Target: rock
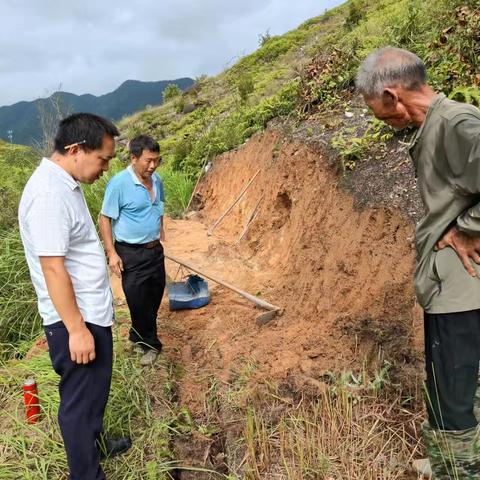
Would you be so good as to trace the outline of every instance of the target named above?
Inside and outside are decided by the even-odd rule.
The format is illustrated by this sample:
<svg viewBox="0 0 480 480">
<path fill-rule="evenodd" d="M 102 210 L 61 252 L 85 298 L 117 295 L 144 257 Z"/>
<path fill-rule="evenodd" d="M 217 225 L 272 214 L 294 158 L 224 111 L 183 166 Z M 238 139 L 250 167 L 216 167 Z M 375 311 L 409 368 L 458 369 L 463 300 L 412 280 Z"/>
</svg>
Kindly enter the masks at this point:
<svg viewBox="0 0 480 480">
<path fill-rule="evenodd" d="M 192 112 L 197 109 L 197 105 L 196 105 L 192 103 L 186 103 L 184 106 L 183 111 L 182 109 L 182 114 L 187 114 Z"/>
<path fill-rule="evenodd" d="M 432 472 L 429 460 L 426 457 L 425 459 L 421 459 L 415 460 L 412 462 L 412 466 L 415 471 L 426 479 L 431 478 L 432 474 Z"/>
</svg>

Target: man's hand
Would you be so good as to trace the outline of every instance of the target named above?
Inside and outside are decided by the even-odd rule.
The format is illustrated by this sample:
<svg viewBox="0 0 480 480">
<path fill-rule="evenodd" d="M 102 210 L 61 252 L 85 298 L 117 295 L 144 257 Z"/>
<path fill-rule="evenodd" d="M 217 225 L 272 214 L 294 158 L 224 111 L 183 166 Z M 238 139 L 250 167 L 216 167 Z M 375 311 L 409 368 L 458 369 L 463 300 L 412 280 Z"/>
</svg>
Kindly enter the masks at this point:
<svg viewBox="0 0 480 480">
<path fill-rule="evenodd" d="M 123 267 L 123 263 L 119 255 L 114 251 L 108 253 L 108 260 L 109 266 L 113 274 L 120 278 L 122 273 L 124 269 Z"/>
<path fill-rule="evenodd" d="M 459 231 L 457 227 L 453 227 L 436 243 L 436 249 L 439 250 L 450 247 L 456 252 L 460 260 L 467 271 L 472 277 L 476 277 L 476 272 L 472 265 L 471 258 L 475 263 L 480 264 L 480 238 L 470 236 L 463 232 Z"/>
<path fill-rule="evenodd" d="M 160 240 L 162 243 L 165 242 L 166 238 L 165 231 L 163 227 L 163 225 L 160 231 Z"/>
<path fill-rule="evenodd" d="M 69 348 L 72 361 L 78 364 L 86 364 L 94 360 L 96 356 L 94 339 L 88 328 L 84 324 L 80 327 L 72 331 L 69 331 Z"/>
</svg>

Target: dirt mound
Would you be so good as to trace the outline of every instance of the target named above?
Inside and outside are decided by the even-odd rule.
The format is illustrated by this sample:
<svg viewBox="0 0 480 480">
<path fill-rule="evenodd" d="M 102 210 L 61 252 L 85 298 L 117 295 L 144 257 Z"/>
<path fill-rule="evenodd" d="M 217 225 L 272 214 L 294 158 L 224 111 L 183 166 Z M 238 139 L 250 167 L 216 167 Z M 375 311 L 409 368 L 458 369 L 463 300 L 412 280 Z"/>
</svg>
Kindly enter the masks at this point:
<svg viewBox="0 0 480 480">
<path fill-rule="evenodd" d="M 411 279 L 413 264 L 411 224 L 397 213 L 383 209 L 354 210 L 352 198 L 337 187 L 338 180 L 321 154 L 299 144 L 283 141 L 277 133 L 271 131 L 255 137 L 241 147 L 218 158 L 200 186 L 197 196 L 198 216 L 186 221 L 169 223 L 167 250 L 221 276 L 226 280 L 283 308 L 283 315 L 265 326 L 257 327 L 253 319 L 257 313 L 249 303 L 225 289 L 213 286 L 213 302 L 203 310 L 162 314 L 167 329 L 173 337 L 181 338 L 180 354 L 184 365 L 190 365 L 194 371 L 211 372 L 226 380 L 250 364 L 256 377 L 285 379 L 293 373 L 299 382 L 322 378 L 326 371 L 376 369 L 386 360 L 392 361 L 398 373 L 416 371 L 420 338 L 420 318 L 415 307 Z M 243 198 L 209 238 L 205 232 L 232 202 L 259 169 L 259 174 Z M 258 212 L 244 239 L 237 244 L 238 238 L 260 199 Z M 178 266 L 169 265 L 171 276 L 179 276 Z"/>
</svg>

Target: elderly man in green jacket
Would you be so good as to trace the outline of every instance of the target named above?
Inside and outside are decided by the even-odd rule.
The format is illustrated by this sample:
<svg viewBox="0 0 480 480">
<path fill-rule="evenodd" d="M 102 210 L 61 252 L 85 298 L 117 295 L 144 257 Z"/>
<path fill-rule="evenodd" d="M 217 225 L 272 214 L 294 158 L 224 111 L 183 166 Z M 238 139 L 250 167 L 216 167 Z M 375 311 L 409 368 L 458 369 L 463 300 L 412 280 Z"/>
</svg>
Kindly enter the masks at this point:
<svg viewBox="0 0 480 480">
<path fill-rule="evenodd" d="M 424 310 L 427 406 L 428 420 L 424 429 L 424 437 L 434 478 L 480 479 L 480 430 L 478 426 L 479 416 L 475 414 L 475 398 L 478 380 L 480 352 L 480 238 L 480 111 L 475 107 L 450 100 L 443 95 L 435 93 L 426 83 L 426 69 L 424 63 L 413 53 L 395 48 L 388 47 L 373 51 L 360 66 L 356 81 L 357 88 L 377 118 L 396 128 L 415 126 L 417 130 L 410 146 L 410 155 L 414 163 L 420 192 L 426 212 L 416 229 L 416 243 L 417 263 L 415 274 L 415 287 L 418 300 Z"/>
</svg>

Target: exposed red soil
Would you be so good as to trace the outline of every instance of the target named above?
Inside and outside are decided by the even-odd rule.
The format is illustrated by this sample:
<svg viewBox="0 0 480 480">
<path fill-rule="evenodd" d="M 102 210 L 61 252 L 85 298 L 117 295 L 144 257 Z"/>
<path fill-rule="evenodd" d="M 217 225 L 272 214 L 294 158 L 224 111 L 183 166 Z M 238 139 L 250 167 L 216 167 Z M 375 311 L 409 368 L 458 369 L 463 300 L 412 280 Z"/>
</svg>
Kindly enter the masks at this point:
<svg viewBox="0 0 480 480">
<path fill-rule="evenodd" d="M 353 198 L 338 187 L 338 177 L 323 155 L 299 143 L 283 141 L 277 132 L 269 131 L 252 139 L 241 147 L 218 158 L 202 182 L 196 197 L 196 212 L 186 220 L 167 220 L 165 251 L 283 308 L 283 315 L 260 327 L 255 324 L 255 317 L 262 312 L 236 293 L 209 281 L 213 301 L 199 310 L 172 312 L 168 310 L 168 299 L 164 298 L 158 317 L 159 333 L 165 346 L 165 355 L 182 368 L 176 389 L 179 402 L 188 408 L 200 422 L 207 422 L 213 393 L 208 389 L 212 382 L 225 384 L 225 390 L 244 376 L 249 383 L 249 397 L 263 396 L 262 383 L 274 381 L 289 396 L 298 393 L 315 396 L 327 387 L 328 372 L 357 371 L 378 371 L 384 360 L 392 362 L 391 377 L 407 391 L 419 384 L 422 333 L 420 310 L 415 305 L 411 279 L 413 266 L 412 223 L 398 212 L 379 208 L 355 209 Z M 228 452 L 242 434 L 242 422 L 232 421 L 234 415 L 220 399 L 213 414 L 223 427 L 221 434 L 212 436 L 178 437 L 174 443 L 175 456 L 188 464 L 204 466 L 226 473 L 226 463 L 235 465 Z M 258 169 L 259 174 L 246 194 L 210 237 L 207 230 L 230 205 Z M 190 272 L 167 260 L 167 271 L 171 280 L 178 280 Z M 237 242 L 246 222 L 261 196 L 260 208 L 244 239 Z M 212 477 L 184 471 L 180 477 L 186 480 Z M 116 278 L 113 282 L 115 296 L 122 294 Z"/>
<path fill-rule="evenodd" d="M 211 282 L 212 302 L 206 307 L 194 311 L 169 312 L 165 300 L 159 313 L 160 333 L 173 353 L 177 352 L 186 371 L 180 394 L 185 401 L 202 402 L 202 381 L 210 374 L 227 381 L 247 362 L 255 366 L 253 375 L 259 381 L 268 378 L 293 381 L 298 386 L 315 383 L 328 371 L 354 370 L 377 368 L 384 359 L 393 361 L 396 375 L 417 373 L 421 337 L 419 312 L 415 307 L 411 278 L 413 264 L 411 224 L 398 213 L 383 209 L 355 210 L 352 198 L 337 187 L 338 180 L 321 154 L 297 143 L 283 142 L 277 133 L 271 131 L 255 137 L 243 146 L 216 159 L 200 186 L 197 196 L 198 214 L 187 220 L 168 220 L 166 252 L 188 261 L 243 289 L 283 308 L 284 314 L 262 327 L 255 325 L 255 317 L 261 312 L 236 294 Z M 260 173 L 242 199 L 209 238 L 207 231 L 233 201 L 259 168 Z M 245 238 L 237 245 L 237 241 L 246 220 L 262 195 L 259 211 Z M 167 267 L 170 277 L 178 279 L 186 272 L 168 260 Z"/>
</svg>

